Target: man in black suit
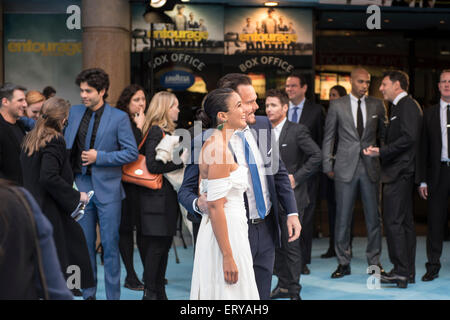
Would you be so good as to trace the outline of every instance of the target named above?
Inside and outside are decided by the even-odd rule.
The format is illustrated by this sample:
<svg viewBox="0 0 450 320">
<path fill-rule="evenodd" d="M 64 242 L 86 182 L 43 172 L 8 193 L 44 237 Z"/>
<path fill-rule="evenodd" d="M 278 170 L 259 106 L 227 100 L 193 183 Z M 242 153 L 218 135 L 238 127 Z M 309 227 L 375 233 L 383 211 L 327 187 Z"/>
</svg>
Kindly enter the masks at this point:
<svg viewBox="0 0 450 320">
<path fill-rule="evenodd" d="M 310 136 L 308 128 L 305 125 L 293 123 L 287 120 L 287 114 L 289 101 L 287 96 L 284 92 L 277 90 L 269 90 L 266 95 L 266 114 L 272 125 L 275 137 L 278 142 L 281 159 L 284 162 L 288 172 L 291 185 L 295 195 L 301 224 L 303 219 L 303 213 L 309 202 L 307 190 L 307 179 L 319 171 L 321 162 L 321 153 L 320 149 Z M 292 242 L 288 242 L 288 231 L 286 227 L 286 215 L 280 215 L 281 239 L 281 247 L 276 249 L 274 274 L 278 276 L 278 284 L 271 294 L 271 299 L 282 298 L 289 298 L 292 300 L 296 300 L 300 299 L 300 294 L 301 286 L 299 282 L 302 265 L 302 256 L 298 239 Z"/>
<path fill-rule="evenodd" d="M 409 79 L 407 74 L 401 71 L 389 71 L 384 74 L 380 89 L 385 99 L 391 102 L 389 122 L 386 131 L 385 145 L 380 148 L 371 146 L 364 150 L 365 155 L 380 157 L 382 166 L 383 200 L 384 224 L 387 239 L 389 256 L 394 267 L 388 275 L 381 275 L 381 283 L 395 283 L 401 288 L 406 288 L 408 283 L 415 283 L 415 268 L 416 238 L 413 214 L 413 200 L 414 176 L 422 126 L 422 111 L 419 105 L 407 92 L 409 85 Z"/>
<path fill-rule="evenodd" d="M 427 273 L 422 277 L 422 281 L 431 281 L 438 277 L 439 271 L 441 266 L 440 259 L 442 252 L 445 229 L 447 225 L 447 205 L 450 192 L 450 82 L 450 69 L 442 71 L 438 87 L 441 94 L 440 102 L 424 111 L 423 128 L 422 134 L 419 167 L 418 182 L 420 182 L 419 193 L 422 198 L 428 200 L 428 219 L 427 252 L 428 261 L 426 264 Z"/>
<path fill-rule="evenodd" d="M 299 123 L 304 125 L 309 129 L 311 137 L 319 147 L 322 145 L 324 120 L 324 108 L 320 105 L 316 104 L 305 98 L 308 87 L 305 76 L 297 72 L 293 72 L 286 80 L 286 85 L 285 89 L 289 99 L 289 109 L 287 115 L 288 120 L 295 123 Z M 302 275 L 311 273 L 307 266 L 311 261 L 311 254 L 314 220 L 314 213 L 318 191 L 319 183 L 319 172 L 308 178 L 308 194 L 310 202 L 304 212 L 302 233 L 300 239 L 300 245 L 302 250 L 303 260 Z"/>
<path fill-rule="evenodd" d="M 12 181 L 17 184 L 22 185 L 22 172 L 20 162 L 21 143 L 25 134 L 25 129 L 22 123 L 18 119 L 24 115 L 24 111 L 27 106 L 25 95 L 26 88 L 10 83 L 5 83 L 0 89 L 0 98 L 1 102 L 0 109 L 0 178 L 6 179 Z"/>
</svg>

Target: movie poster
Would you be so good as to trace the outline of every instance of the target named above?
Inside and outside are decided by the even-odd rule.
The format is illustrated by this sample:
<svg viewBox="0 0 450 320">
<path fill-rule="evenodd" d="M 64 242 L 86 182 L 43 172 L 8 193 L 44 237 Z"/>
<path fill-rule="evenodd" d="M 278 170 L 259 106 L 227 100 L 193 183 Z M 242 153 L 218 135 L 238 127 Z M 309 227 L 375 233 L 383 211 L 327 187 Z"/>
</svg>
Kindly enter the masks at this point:
<svg viewBox="0 0 450 320">
<path fill-rule="evenodd" d="M 4 53 L 5 81 L 23 85 L 29 90 L 37 90 L 41 92 L 45 86 L 51 86 L 55 88 L 58 96 L 68 99 L 73 105 L 80 102 L 79 90 L 75 83 L 75 79 L 82 68 L 82 30 L 68 30 L 66 23 L 68 14 L 52 14 L 32 13 L 28 14 L 18 13 L 5 13 L 4 18 Z"/>
<path fill-rule="evenodd" d="M 225 33 L 224 40 L 225 54 L 231 55 L 236 54 L 264 54 L 299 55 L 312 55 L 313 47 L 313 36 L 312 11 L 308 9 L 284 8 L 246 8 L 228 7 L 225 13 Z"/>
<path fill-rule="evenodd" d="M 194 5 L 178 4 L 174 6 L 173 10 L 165 12 L 167 23 L 153 23 L 153 34 L 154 48 L 156 52 L 166 51 L 168 50 L 175 51 L 204 53 L 223 54 L 224 7 L 216 5 Z M 148 51 L 150 48 L 150 22 L 146 21 L 145 8 L 142 4 L 133 4 L 131 8 L 132 12 L 132 52 L 137 52 Z"/>
</svg>

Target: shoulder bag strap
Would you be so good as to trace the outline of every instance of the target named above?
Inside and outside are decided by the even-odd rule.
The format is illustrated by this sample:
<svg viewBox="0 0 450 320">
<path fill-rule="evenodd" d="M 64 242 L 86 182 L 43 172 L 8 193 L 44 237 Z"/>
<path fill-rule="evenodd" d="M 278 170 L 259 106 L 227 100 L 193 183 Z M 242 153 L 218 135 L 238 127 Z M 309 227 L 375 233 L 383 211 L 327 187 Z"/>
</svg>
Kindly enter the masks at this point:
<svg viewBox="0 0 450 320">
<path fill-rule="evenodd" d="M 24 206 L 31 223 L 32 227 L 32 236 L 34 240 L 34 243 L 36 251 L 38 269 L 40 280 L 42 287 L 44 296 L 44 300 L 49 300 L 48 288 L 46 280 L 43 266 L 41 250 L 37 234 L 37 230 L 35 220 L 32 211 L 28 202 L 23 194 L 14 188 L 9 188 L 19 199 L 23 206 Z"/>
</svg>

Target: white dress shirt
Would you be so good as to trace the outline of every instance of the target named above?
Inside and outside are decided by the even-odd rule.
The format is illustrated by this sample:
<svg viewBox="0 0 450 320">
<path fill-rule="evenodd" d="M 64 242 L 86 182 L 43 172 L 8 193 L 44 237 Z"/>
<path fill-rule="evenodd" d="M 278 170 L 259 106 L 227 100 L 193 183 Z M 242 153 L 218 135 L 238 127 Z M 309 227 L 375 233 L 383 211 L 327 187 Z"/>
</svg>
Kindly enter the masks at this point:
<svg viewBox="0 0 450 320">
<path fill-rule="evenodd" d="M 392 101 L 394 102 L 392 102 L 394 106 L 396 106 L 400 100 L 404 97 L 408 95 L 408 93 L 404 91 L 403 91 Z"/>
<path fill-rule="evenodd" d="M 355 128 L 357 128 L 357 116 L 358 104 L 358 100 L 361 100 L 361 109 L 363 120 L 363 126 L 365 129 L 367 116 L 366 104 L 365 100 L 366 96 L 364 96 L 359 99 L 350 93 L 351 108 L 354 122 Z"/>
<path fill-rule="evenodd" d="M 274 135 L 275 133 L 276 141 L 278 142 L 282 129 L 287 120 L 287 117 L 285 117 L 284 120 L 275 127 L 273 129 Z"/>
<path fill-rule="evenodd" d="M 294 105 L 290 100 L 289 102 L 288 117 L 289 121 L 293 122 L 292 121 L 292 117 L 294 112 L 294 107 L 298 107 L 297 114 L 298 118 L 297 119 L 297 123 L 298 123 L 301 117 L 302 112 L 306 98 L 304 98 L 298 105 Z"/>
<path fill-rule="evenodd" d="M 266 208 L 266 216 L 270 213 L 271 207 L 270 195 L 265 174 L 265 167 L 255 138 L 248 126 L 243 130 L 247 142 L 255 158 L 257 166 Z M 230 143 L 238 164 L 249 169 L 247 162 L 245 158 L 244 147 L 243 141 L 235 132 L 231 138 Z M 246 192 L 248 201 L 249 211 L 249 219 L 255 219 L 260 218 L 258 214 L 251 176 L 250 170 L 247 170 L 247 178 L 249 187 Z"/>
</svg>

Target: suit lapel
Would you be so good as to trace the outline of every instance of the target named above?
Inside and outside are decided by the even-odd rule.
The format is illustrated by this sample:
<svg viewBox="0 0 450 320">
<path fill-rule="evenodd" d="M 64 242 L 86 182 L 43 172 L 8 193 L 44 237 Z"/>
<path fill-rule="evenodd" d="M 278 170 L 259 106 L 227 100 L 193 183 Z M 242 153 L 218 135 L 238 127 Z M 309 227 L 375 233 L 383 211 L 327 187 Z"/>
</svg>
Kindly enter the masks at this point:
<svg viewBox="0 0 450 320">
<path fill-rule="evenodd" d="M 71 112 L 71 118 L 69 122 L 69 125 L 67 129 L 66 128 L 67 132 L 65 132 L 65 137 L 67 145 L 67 149 L 72 149 L 81 121 L 86 110 L 86 107 L 78 109 L 81 111 L 77 112 Z"/>
<path fill-rule="evenodd" d="M 350 127 L 354 130 L 352 130 L 356 138 L 357 136 L 358 140 L 360 138 L 355 125 L 353 116 L 351 104 L 351 100 L 350 95 L 347 95 L 345 98 L 346 100 L 344 104 L 345 113 L 347 114 L 347 121 L 351 122 L 350 123 Z"/>
<path fill-rule="evenodd" d="M 361 140 L 363 140 L 368 133 L 369 129 L 368 129 L 373 116 L 375 115 L 375 110 L 371 100 L 367 97 L 365 98 L 366 110 L 366 121 Z"/>
<path fill-rule="evenodd" d="M 311 106 L 309 100 L 305 98 L 305 101 L 303 107 L 302 112 L 299 119 L 298 123 L 305 124 L 307 124 L 308 123 L 307 118 L 310 113 L 311 113 L 309 109 L 311 108 Z"/>
<path fill-rule="evenodd" d="M 288 120 L 286 120 L 285 124 L 283 126 L 278 140 L 280 148 L 281 148 L 281 143 L 284 141 L 287 134 L 288 129 L 290 125 L 290 121 Z"/>
<path fill-rule="evenodd" d="M 105 104 L 105 108 L 101 118 L 100 121 L 98 129 L 96 135 L 96 137 L 94 145 L 94 149 L 96 149 L 97 150 L 99 145 L 100 145 L 102 140 L 105 135 L 105 131 L 107 127 L 107 124 L 110 123 L 110 118 L 112 114 L 112 110 L 109 104 Z"/>
</svg>

